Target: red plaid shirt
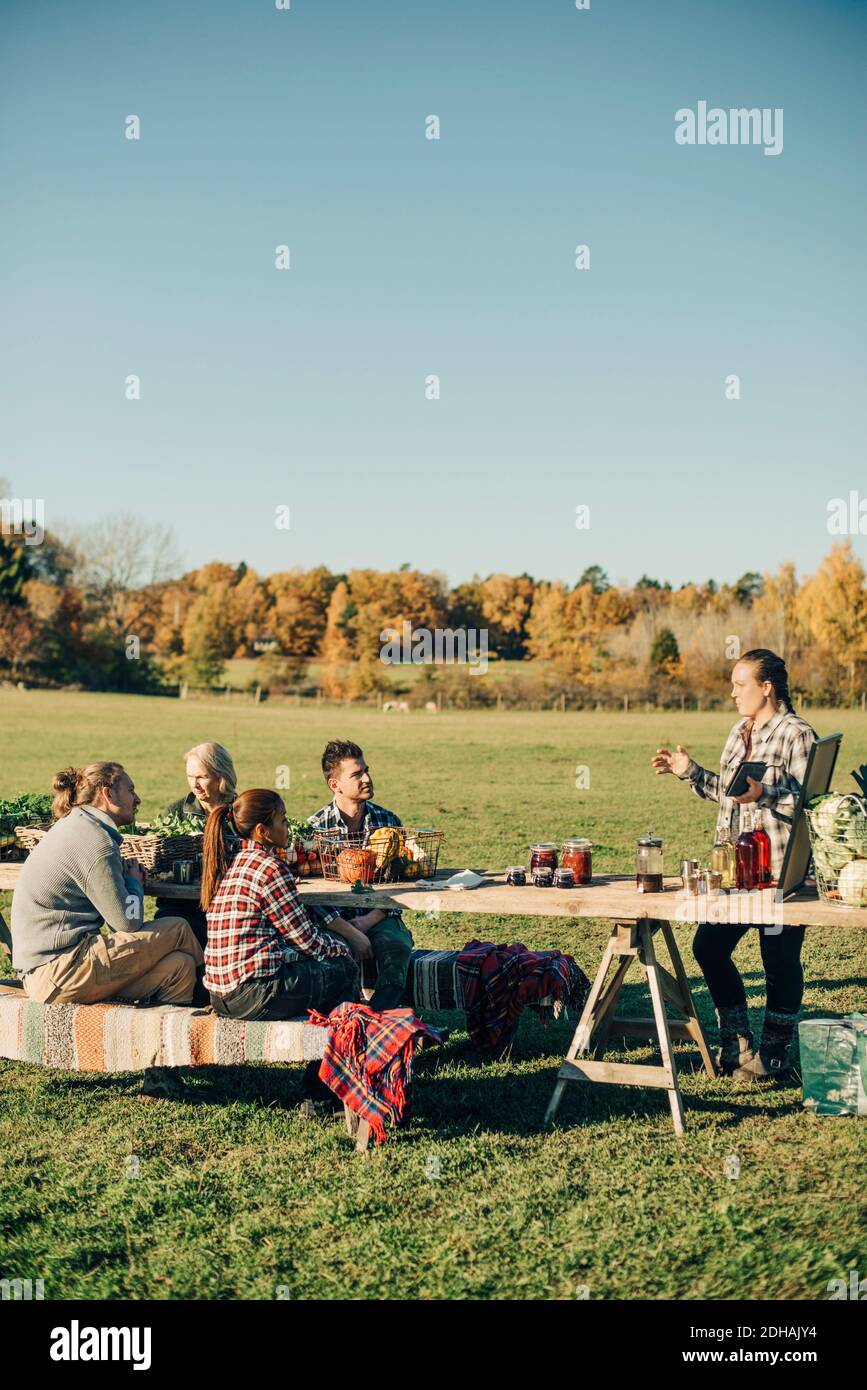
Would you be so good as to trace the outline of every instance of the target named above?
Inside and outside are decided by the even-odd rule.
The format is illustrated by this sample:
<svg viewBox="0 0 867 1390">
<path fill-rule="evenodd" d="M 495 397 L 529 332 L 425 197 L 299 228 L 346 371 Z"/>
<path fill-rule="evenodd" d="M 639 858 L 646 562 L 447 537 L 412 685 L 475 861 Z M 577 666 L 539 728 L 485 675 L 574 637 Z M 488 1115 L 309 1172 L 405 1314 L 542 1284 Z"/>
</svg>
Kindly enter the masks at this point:
<svg viewBox="0 0 867 1390">
<path fill-rule="evenodd" d="M 250 978 L 268 978 L 278 973 L 285 958 L 299 956 L 320 960 L 352 955 L 346 943 L 313 924 L 301 901 L 289 866 L 271 851 L 251 841 L 244 841 L 216 892 L 207 913 L 208 933 L 205 954 L 205 987 L 215 995 L 226 995 Z"/>
</svg>

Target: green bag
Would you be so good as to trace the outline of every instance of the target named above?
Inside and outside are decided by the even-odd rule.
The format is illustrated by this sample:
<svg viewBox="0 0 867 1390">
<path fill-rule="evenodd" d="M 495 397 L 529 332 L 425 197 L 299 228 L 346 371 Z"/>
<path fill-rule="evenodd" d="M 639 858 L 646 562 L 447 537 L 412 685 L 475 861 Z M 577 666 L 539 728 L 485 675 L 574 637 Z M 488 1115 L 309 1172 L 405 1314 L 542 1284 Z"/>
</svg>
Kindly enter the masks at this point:
<svg viewBox="0 0 867 1390">
<path fill-rule="evenodd" d="M 819 1115 L 867 1115 L 867 1014 L 855 1013 L 839 1018 L 803 1020 L 799 1025 L 800 1054 L 805 1108 Z"/>
</svg>

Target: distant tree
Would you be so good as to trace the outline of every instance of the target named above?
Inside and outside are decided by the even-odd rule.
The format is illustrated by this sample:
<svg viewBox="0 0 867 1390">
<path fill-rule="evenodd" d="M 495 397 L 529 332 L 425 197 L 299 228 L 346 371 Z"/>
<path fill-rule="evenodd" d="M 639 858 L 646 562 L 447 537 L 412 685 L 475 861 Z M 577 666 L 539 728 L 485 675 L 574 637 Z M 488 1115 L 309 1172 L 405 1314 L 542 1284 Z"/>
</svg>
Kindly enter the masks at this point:
<svg viewBox="0 0 867 1390">
<path fill-rule="evenodd" d="M 839 672 L 846 672 L 849 698 L 867 677 L 867 577 L 860 559 L 853 554 L 850 540 L 835 546 L 822 563 L 817 573 L 803 585 L 798 596 L 797 605 L 802 622 L 810 633 L 814 644 L 825 660 L 831 657 Z"/>
<path fill-rule="evenodd" d="M 669 627 L 664 627 L 659 630 L 652 644 L 650 655 L 650 663 L 653 670 L 659 672 L 670 672 L 673 666 L 679 661 L 680 655 L 678 644 L 673 632 Z"/>
<path fill-rule="evenodd" d="M 756 572 L 746 572 L 735 583 L 734 590 L 737 600 L 743 604 L 748 605 L 761 595 L 763 587 L 763 576 Z"/>
<path fill-rule="evenodd" d="M 594 594 L 601 594 L 611 587 L 607 573 L 599 565 L 593 565 L 586 568 L 577 582 L 576 589 L 589 584 Z"/>
</svg>

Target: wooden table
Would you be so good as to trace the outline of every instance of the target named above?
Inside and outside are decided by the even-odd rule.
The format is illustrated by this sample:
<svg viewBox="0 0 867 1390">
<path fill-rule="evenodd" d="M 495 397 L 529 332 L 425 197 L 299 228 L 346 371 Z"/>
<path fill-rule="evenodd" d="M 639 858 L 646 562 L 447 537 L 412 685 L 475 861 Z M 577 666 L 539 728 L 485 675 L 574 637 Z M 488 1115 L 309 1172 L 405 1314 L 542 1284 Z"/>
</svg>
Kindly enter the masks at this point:
<svg viewBox="0 0 867 1390">
<path fill-rule="evenodd" d="M 485 874 L 482 887 L 454 893 L 444 885 L 453 870 L 444 870 L 431 881 L 371 886 L 362 893 L 353 893 L 347 885 L 324 879 L 298 880 L 302 899 L 326 905 L 387 908 L 413 912 L 439 912 L 611 920 L 611 935 L 553 1091 L 545 1119 L 552 1121 L 567 1083 L 574 1082 L 654 1086 L 667 1091 L 676 1134 L 684 1134 L 685 1118 L 671 1041 L 691 1039 L 697 1046 L 709 1076 L 717 1071 L 697 1014 L 675 936 L 675 927 L 711 920 L 757 925 L 778 931 L 787 926 L 867 928 L 867 909 L 837 908 L 821 902 L 810 888 L 779 904 L 774 889 L 709 898 L 684 896 L 679 879 L 666 879 L 661 894 L 639 894 L 632 875 L 596 877 L 591 885 L 567 890 L 507 886 L 503 874 Z M 611 1034 L 657 1040 L 663 1061 L 661 1066 L 614 1063 L 602 1060 Z M 651 995 L 652 1017 L 627 1019 L 616 1016 L 616 1003 L 627 973 L 635 961 L 641 966 Z M 144 890 L 155 898 L 198 899 L 198 886 L 150 879 Z M 0 890 L 15 888 L 21 865 L 0 863 Z M 670 959 L 670 972 L 656 958 L 658 939 L 664 940 Z M 673 1021 L 666 1016 L 666 1004 L 683 1016 Z"/>
</svg>

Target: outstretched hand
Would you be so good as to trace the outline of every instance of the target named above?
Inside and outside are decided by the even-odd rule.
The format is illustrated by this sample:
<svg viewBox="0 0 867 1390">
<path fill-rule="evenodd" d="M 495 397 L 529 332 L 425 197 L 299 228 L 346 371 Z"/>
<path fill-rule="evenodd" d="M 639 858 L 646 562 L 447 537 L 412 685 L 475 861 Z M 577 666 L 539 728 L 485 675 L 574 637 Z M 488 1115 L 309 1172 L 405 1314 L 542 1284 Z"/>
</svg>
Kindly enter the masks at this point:
<svg viewBox="0 0 867 1390">
<path fill-rule="evenodd" d="M 651 761 L 654 771 L 659 775 L 670 773 L 682 778 L 687 772 L 691 760 L 687 750 L 679 744 L 674 752 L 666 748 L 658 748 Z"/>
</svg>

